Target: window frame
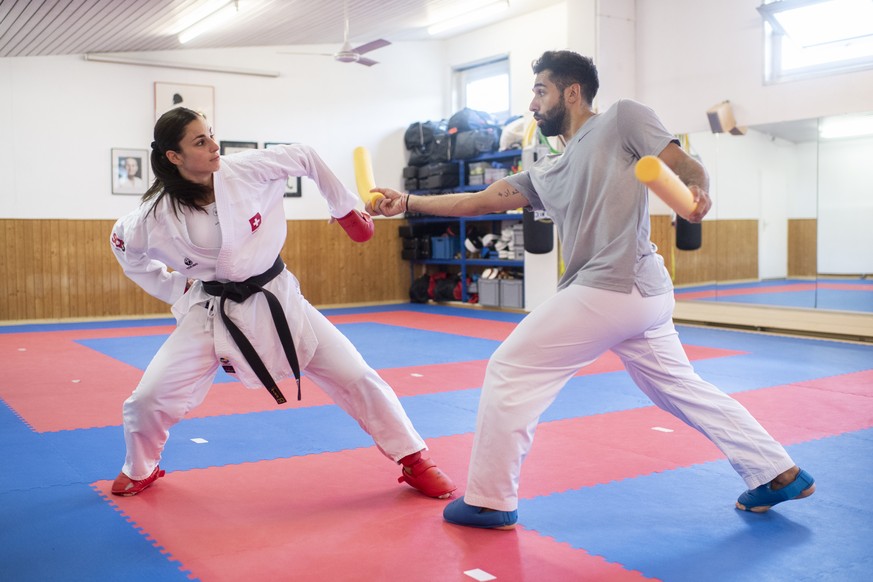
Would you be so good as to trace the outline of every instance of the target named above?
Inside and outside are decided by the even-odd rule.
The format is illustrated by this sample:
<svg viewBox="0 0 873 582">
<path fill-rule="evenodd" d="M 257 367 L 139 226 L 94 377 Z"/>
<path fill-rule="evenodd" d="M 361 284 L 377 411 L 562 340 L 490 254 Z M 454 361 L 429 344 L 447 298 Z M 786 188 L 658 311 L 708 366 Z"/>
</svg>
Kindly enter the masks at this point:
<svg viewBox="0 0 873 582">
<path fill-rule="evenodd" d="M 765 64 L 764 79 L 766 84 L 772 84 L 821 77 L 829 75 L 873 69 L 873 37 L 869 36 L 863 42 L 871 44 L 869 54 L 855 58 L 841 59 L 788 69 L 783 68 L 785 43 L 791 42 L 774 15 L 778 13 L 797 8 L 802 8 L 828 0 L 767 0 L 757 9 L 764 21 L 764 60 Z M 809 47 L 801 47 L 801 51 L 820 51 L 824 45 Z"/>
<path fill-rule="evenodd" d="M 503 75 L 507 76 L 507 109 L 499 112 L 489 111 L 496 119 L 502 123 L 511 116 L 511 79 L 509 55 L 503 54 L 452 68 L 453 103 L 456 111 L 468 106 L 466 101 L 467 85 L 475 81 Z"/>
</svg>

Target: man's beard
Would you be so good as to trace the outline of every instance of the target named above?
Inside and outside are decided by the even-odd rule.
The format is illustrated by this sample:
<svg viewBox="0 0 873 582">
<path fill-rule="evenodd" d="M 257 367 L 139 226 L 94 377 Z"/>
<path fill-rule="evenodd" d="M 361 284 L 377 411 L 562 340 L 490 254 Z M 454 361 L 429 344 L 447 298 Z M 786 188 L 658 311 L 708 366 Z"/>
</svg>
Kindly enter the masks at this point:
<svg viewBox="0 0 873 582">
<path fill-rule="evenodd" d="M 542 134 L 548 137 L 560 135 L 563 131 L 567 113 L 563 95 L 558 105 L 551 111 L 546 114 L 540 116 L 541 123 L 539 127 Z"/>
</svg>

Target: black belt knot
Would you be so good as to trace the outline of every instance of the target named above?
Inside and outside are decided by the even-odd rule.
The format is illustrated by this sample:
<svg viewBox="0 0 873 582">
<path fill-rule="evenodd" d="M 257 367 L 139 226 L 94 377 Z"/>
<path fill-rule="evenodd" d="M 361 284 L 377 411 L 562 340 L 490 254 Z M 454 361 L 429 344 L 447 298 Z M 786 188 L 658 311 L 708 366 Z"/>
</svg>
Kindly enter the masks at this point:
<svg viewBox="0 0 873 582">
<path fill-rule="evenodd" d="M 220 311 L 223 322 L 246 360 L 262 383 L 280 405 L 287 401 L 251 343 L 225 312 L 225 301 L 229 299 L 238 303 L 242 303 L 256 293 L 263 293 L 267 300 L 278 336 L 295 377 L 298 391 L 298 401 L 302 397 L 300 383 L 300 368 L 292 336 L 281 304 L 274 294 L 262 287 L 280 274 L 285 268 L 282 258 L 278 256 L 272 267 L 260 275 L 254 276 L 242 282 L 230 282 L 224 283 L 215 281 L 203 282 L 204 291 L 210 295 L 220 297 Z"/>
</svg>

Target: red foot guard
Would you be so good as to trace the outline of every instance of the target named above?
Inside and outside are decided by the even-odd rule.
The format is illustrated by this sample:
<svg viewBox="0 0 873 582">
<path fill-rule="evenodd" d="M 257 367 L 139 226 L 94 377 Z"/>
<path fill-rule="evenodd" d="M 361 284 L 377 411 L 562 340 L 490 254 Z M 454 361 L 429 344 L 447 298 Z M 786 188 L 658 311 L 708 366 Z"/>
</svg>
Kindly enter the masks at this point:
<svg viewBox="0 0 873 582">
<path fill-rule="evenodd" d="M 133 496 L 139 493 L 154 483 L 159 478 L 165 476 L 165 471 L 161 470 L 157 465 L 152 473 L 147 477 L 141 480 L 133 480 L 122 472 L 118 475 L 113 484 L 111 490 L 112 494 L 120 496 Z"/>
<path fill-rule="evenodd" d="M 431 497 L 442 499 L 450 497 L 452 492 L 457 488 L 450 478 L 441 471 L 431 459 L 421 458 L 411 465 L 403 467 L 403 474 L 398 479 L 399 484 L 405 482 L 425 495 Z"/>
</svg>

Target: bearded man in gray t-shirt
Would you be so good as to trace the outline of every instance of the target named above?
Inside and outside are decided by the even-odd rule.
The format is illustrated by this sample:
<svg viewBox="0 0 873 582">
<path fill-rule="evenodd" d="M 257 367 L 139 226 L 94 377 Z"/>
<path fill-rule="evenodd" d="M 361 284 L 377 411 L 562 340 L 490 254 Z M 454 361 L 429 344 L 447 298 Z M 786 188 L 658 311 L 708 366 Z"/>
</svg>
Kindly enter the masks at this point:
<svg viewBox="0 0 873 582">
<path fill-rule="evenodd" d="M 687 220 L 699 223 L 711 207 L 706 169 L 683 150 L 651 109 L 631 100 L 621 100 L 602 113 L 595 113 L 592 106 L 600 82 L 592 60 L 569 51 L 547 51 L 533 65 L 535 80 L 530 108 L 542 134 L 557 137 L 566 145 L 562 154 L 547 156 L 525 171 L 500 180 L 480 192 L 418 197 L 385 188 L 376 188 L 385 198 L 376 197 L 373 213 L 391 216 L 410 211 L 442 216 L 474 216 L 526 207 L 543 211 L 555 222 L 567 267 L 555 294 L 527 315 L 489 359 L 481 396 L 465 495 L 449 504 L 444 511 L 446 521 L 463 526 L 508 530 L 517 523 L 518 486 L 522 462 L 531 446 L 539 418 L 570 378 L 609 349 L 618 355 L 636 384 L 655 404 L 701 432 L 722 451 L 749 488 L 735 503 L 738 509 L 763 513 L 778 502 L 810 496 L 815 489 L 813 476 L 798 468 L 782 446 L 736 401 L 696 374 L 684 351 L 672 322 L 674 304 L 671 279 L 650 239 L 647 189 L 634 176 L 635 163 L 646 155 L 658 156 L 690 189 L 697 207 Z"/>
</svg>

